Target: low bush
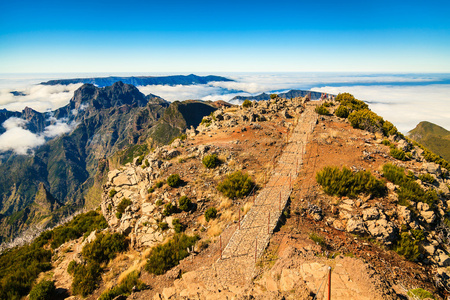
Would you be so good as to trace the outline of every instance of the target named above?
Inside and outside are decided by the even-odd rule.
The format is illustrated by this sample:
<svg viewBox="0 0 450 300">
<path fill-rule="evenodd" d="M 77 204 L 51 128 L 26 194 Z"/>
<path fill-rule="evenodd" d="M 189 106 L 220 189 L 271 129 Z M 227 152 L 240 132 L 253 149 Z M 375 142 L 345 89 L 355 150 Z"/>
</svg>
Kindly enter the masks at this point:
<svg viewBox="0 0 450 300">
<path fill-rule="evenodd" d="M 114 258 L 118 253 L 126 250 L 127 246 L 126 240 L 124 235 L 119 233 L 110 234 L 110 233 L 102 234 L 104 233 L 99 233 L 94 241 L 85 245 L 82 250 L 82 255 L 86 260 L 98 263 L 106 262 Z"/>
<path fill-rule="evenodd" d="M 415 288 L 417 289 L 412 289 L 407 292 L 407 294 L 408 298 L 421 300 L 428 299 L 436 299 L 431 292 L 429 292 L 421 288 Z"/>
<path fill-rule="evenodd" d="M 164 182 L 162 181 L 157 181 L 155 184 L 156 188 L 159 188 L 163 186 Z"/>
<path fill-rule="evenodd" d="M 270 94 L 270 99 L 276 99 L 278 96 L 278 94 Z"/>
<path fill-rule="evenodd" d="M 424 191 L 418 183 L 414 179 L 411 175 L 407 176 L 403 168 L 388 163 L 383 166 L 383 176 L 388 180 L 395 184 L 400 186 L 398 193 L 399 204 L 405 206 L 409 206 L 408 200 L 416 202 L 423 202 L 428 204 L 433 207 L 438 198 L 435 190 Z"/>
<path fill-rule="evenodd" d="M 179 261 L 183 259 L 189 255 L 187 249 L 193 246 L 199 238 L 198 236 L 188 236 L 184 234 L 177 234 L 171 239 L 165 243 L 157 246 L 152 249 L 149 255 L 145 268 L 147 272 L 157 275 L 163 274 L 175 266 L 178 265 Z"/>
<path fill-rule="evenodd" d="M 132 293 L 134 287 L 138 292 L 147 288 L 147 286 L 139 279 L 139 275 L 140 275 L 139 271 L 134 271 L 129 274 L 116 286 L 102 293 L 98 300 L 112 300 L 119 296 L 123 296 L 128 297 Z"/>
<path fill-rule="evenodd" d="M 181 196 L 179 200 L 179 209 L 183 211 L 189 211 L 192 204 L 191 200 L 186 196 Z"/>
<path fill-rule="evenodd" d="M 43 300 L 52 299 L 54 296 L 56 289 L 55 285 L 53 281 L 43 280 L 42 281 L 33 287 L 30 292 L 29 297 L 30 300 Z"/>
<path fill-rule="evenodd" d="M 164 207 L 163 214 L 165 216 L 169 216 L 174 213 L 176 212 L 176 206 L 171 203 L 167 203 Z"/>
<path fill-rule="evenodd" d="M 384 139 L 382 142 L 382 144 L 387 146 L 391 146 L 391 144 L 389 140 L 388 139 Z"/>
<path fill-rule="evenodd" d="M 390 155 L 394 158 L 402 161 L 406 161 L 407 159 L 407 157 L 404 151 L 400 149 L 393 147 L 395 148 L 391 148 L 390 153 Z"/>
<path fill-rule="evenodd" d="M 368 109 L 368 105 L 362 101 L 361 101 L 357 99 L 352 95 L 348 93 L 341 93 L 336 96 L 336 101 L 340 102 L 340 104 L 346 107 L 351 111 L 356 111 L 366 109 Z"/>
<path fill-rule="evenodd" d="M 110 198 L 115 197 L 113 196 L 118 193 L 117 192 L 115 189 L 111 189 L 109 192 L 109 196 Z"/>
<path fill-rule="evenodd" d="M 336 110 L 335 113 L 336 116 L 342 118 L 347 118 L 349 114 L 349 112 L 348 108 L 344 105 L 341 104 Z"/>
<path fill-rule="evenodd" d="M 204 217 L 205 215 L 205 219 L 208 223 L 211 219 L 215 219 L 217 216 L 217 209 L 213 207 L 208 208 L 205 212 Z"/>
<path fill-rule="evenodd" d="M 315 112 L 319 114 L 320 115 L 329 115 L 329 111 L 323 104 L 319 106 L 318 106 L 315 108 Z"/>
<path fill-rule="evenodd" d="M 227 197 L 231 199 L 236 198 L 241 198 L 249 194 L 254 186 L 254 182 L 248 174 L 244 174 L 240 171 L 237 171 L 227 176 L 227 178 L 218 185 L 217 189 L 221 192 Z"/>
<path fill-rule="evenodd" d="M 163 203 L 164 202 L 160 199 L 158 199 L 155 203 L 156 206 L 161 206 Z"/>
<path fill-rule="evenodd" d="M 427 173 L 419 175 L 419 179 L 423 182 L 430 183 L 428 184 L 433 184 L 436 180 L 431 174 Z"/>
<path fill-rule="evenodd" d="M 128 206 L 132 204 L 131 200 L 127 198 L 123 198 L 119 204 L 118 204 L 116 213 L 116 217 L 119 219 L 121 219 L 122 215 L 125 211 L 125 210 Z"/>
<path fill-rule="evenodd" d="M 210 154 L 212 155 L 207 155 L 203 157 L 202 161 L 203 165 L 207 168 L 212 169 L 219 165 L 220 161 L 218 158 L 217 154 Z"/>
<path fill-rule="evenodd" d="M 404 256 L 407 259 L 411 261 L 416 261 L 419 257 L 421 253 L 420 244 L 424 239 L 423 231 L 419 230 L 411 230 L 411 234 L 407 232 L 403 232 L 400 239 L 395 247 L 395 251 L 399 254 Z"/>
<path fill-rule="evenodd" d="M 169 227 L 167 223 L 165 222 L 161 222 L 157 224 L 159 225 L 158 226 L 161 231 L 164 231 L 168 229 Z"/>
<path fill-rule="evenodd" d="M 95 263 L 88 263 L 87 265 L 79 264 L 75 267 L 73 275 L 72 286 L 72 290 L 74 295 L 81 295 L 83 298 L 90 294 L 96 289 L 98 288 L 101 276 L 101 272 L 102 270 L 99 264 L 94 262 Z"/>
<path fill-rule="evenodd" d="M 381 130 L 384 122 L 383 118 L 379 116 L 373 112 L 368 109 L 364 109 L 362 110 L 353 111 L 350 115 L 349 113 L 348 119 L 353 128 L 359 129 L 366 130 L 373 133 Z"/>
<path fill-rule="evenodd" d="M 360 194 L 367 194 L 375 197 L 384 195 L 386 189 L 383 181 L 377 179 L 368 171 L 353 172 L 344 166 L 341 171 L 338 167 L 325 167 L 315 175 L 317 181 L 328 195 L 345 196 L 353 198 L 357 197 Z"/>
<path fill-rule="evenodd" d="M 154 192 L 155 190 L 155 188 L 154 187 L 150 187 L 150 189 L 149 187 L 147 191 L 148 193 L 149 194 L 150 194 Z"/>
<path fill-rule="evenodd" d="M 242 107 L 247 108 L 251 107 L 252 106 L 252 102 L 250 100 L 246 99 L 242 104 Z"/>
<path fill-rule="evenodd" d="M 144 155 L 139 156 L 136 160 L 136 166 L 138 166 L 142 165 L 142 163 L 144 159 Z"/>
<path fill-rule="evenodd" d="M 167 179 L 167 184 L 171 187 L 177 187 L 181 182 L 180 176 L 177 174 L 171 174 Z"/>
<path fill-rule="evenodd" d="M 174 226 L 174 231 L 177 233 L 182 233 L 180 232 L 184 231 L 184 227 L 181 223 L 179 219 L 173 219 L 172 222 L 173 228 Z"/>
<path fill-rule="evenodd" d="M 73 275 L 73 273 L 77 265 L 76 261 L 72 260 L 69 264 L 67 268 L 67 272 L 72 275 Z"/>
</svg>

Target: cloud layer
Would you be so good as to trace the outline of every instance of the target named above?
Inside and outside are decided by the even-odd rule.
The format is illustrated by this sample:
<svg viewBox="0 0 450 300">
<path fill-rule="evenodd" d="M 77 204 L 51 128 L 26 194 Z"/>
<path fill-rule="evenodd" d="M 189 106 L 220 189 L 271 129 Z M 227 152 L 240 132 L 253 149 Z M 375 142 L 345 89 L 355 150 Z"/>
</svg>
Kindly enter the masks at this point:
<svg viewBox="0 0 450 300">
<path fill-rule="evenodd" d="M 75 90 L 81 86 L 81 84 L 73 84 L 65 86 L 61 85 L 50 86 L 48 85 L 42 85 L 38 84 L 17 89 L 11 88 L 4 88 L 0 89 L 0 108 L 5 108 L 11 111 L 21 111 L 27 106 L 32 108 L 37 111 L 42 112 L 53 110 L 68 104 L 70 99 L 72 98 Z M 12 91 L 21 93 L 17 96 L 11 93 Z"/>
<path fill-rule="evenodd" d="M 33 149 L 44 144 L 47 140 L 71 131 L 78 125 L 74 122 L 68 123 L 66 119 L 60 119 L 58 120 L 52 117 L 48 120 L 52 122 L 52 124 L 45 127 L 44 132 L 37 134 L 33 133 L 25 128 L 28 121 L 20 118 L 12 117 L 5 121 L 2 125 L 6 130 L 3 134 L 0 135 L 0 153 L 8 151 L 12 151 L 18 154 L 24 155 L 33 153 Z"/>
</svg>

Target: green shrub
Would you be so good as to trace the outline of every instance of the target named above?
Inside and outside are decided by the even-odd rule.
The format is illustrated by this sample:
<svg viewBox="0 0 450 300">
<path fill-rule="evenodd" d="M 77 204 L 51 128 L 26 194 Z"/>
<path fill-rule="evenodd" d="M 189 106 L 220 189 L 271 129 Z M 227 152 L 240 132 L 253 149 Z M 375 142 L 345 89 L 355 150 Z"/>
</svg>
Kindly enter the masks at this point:
<svg viewBox="0 0 450 300">
<path fill-rule="evenodd" d="M 49 244 L 53 248 L 57 248 L 63 243 L 79 237 L 96 229 L 107 228 L 107 223 L 103 216 L 93 210 L 89 212 L 77 215 L 69 222 L 65 224 L 44 232 L 30 244 L 6 250 L 0 254 L 0 299 L 20 299 L 25 296 L 30 292 L 32 285 L 41 272 L 50 270 L 52 267 L 51 263 L 52 251 L 46 249 Z"/>
<path fill-rule="evenodd" d="M 119 233 L 110 234 L 110 233 L 102 234 L 104 233 L 99 233 L 94 241 L 85 245 L 82 250 L 82 255 L 86 260 L 98 263 L 106 262 L 114 258 L 118 253 L 126 250 L 127 246 L 126 240 L 124 235 Z"/>
<path fill-rule="evenodd" d="M 109 196 L 110 198 L 115 197 L 113 196 L 118 193 L 117 192 L 115 189 L 111 189 L 109 192 Z"/>
<path fill-rule="evenodd" d="M 52 299 L 56 290 L 56 289 L 55 285 L 53 281 L 43 280 L 42 281 L 33 287 L 30 292 L 29 297 L 30 300 L 43 300 Z"/>
<path fill-rule="evenodd" d="M 180 232 L 184 231 L 184 227 L 181 223 L 179 219 L 173 219 L 172 222 L 173 227 L 174 225 L 174 229 L 176 233 L 182 233 Z"/>
<path fill-rule="evenodd" d="M 122 215 L 125 211 L 125 210 L 128 206 L 132 204 L 131 200 L 127 198 L 123 198 L 117 207 L 116 217 L 119 219 L 121 219 Z"/>
<path fill-rule="evenodd" d="M 133 292 L 133 288 L 136 288 L 138 291 L 146 289 L 147 287 L 139 278 L 139 271 L 133 271 L 124 278 L 120 283 L 120 284 L 102 293 L 98 300 L 112 300 L 118 296 L 122 295 L 127 297 Z"/>
<path fill-rule="evenodd" d="M 368 171 L 361 171 L 354 173 L 349 169 L 344 166 L 341 171 L 338 167 L 325 167 L 315 175 L 317 181 L 328 195 L 345 196 L 353 198 L 357 197 L 360 194 L 367 194 L 375 197 L 384 195 L 385 191 L 385 186 L 383 182 L 377 179 Z"/>
<path fill-rule="evenodd" d="M 219 166 L 220 161 L 218 158 L 217 154 L 210 154 L 212 155 L 207 155 L 203 157 L 202 162 L 204 166 L 210 169 L 215 168 L 218 164 Z"/>
<path fill-rule="evenodd" d="M 424 236 L 423 231 L 419 230 L 411 230 L 411 234 L 404 232 L 401 234 L 401 238 L 396 245 L 395 250 L 398 254 L 403 255 L 407 259 L 411 261 L 416 261 L 421 254 L 420 247 L 420 243 L 424 240 Z"/>
<path fill-rule="evenodd" d="M 69 264 L 67 268 L 67 272 L 72 275 L 73 275 L 73 273 L 78 264 L 77 263 L 76 261 L 72 260 Z"/>
<path fill-rule="evenodd" d="M 165 216 L 169 216 L 174 213 L 176 212 L 176 205 L 175 207 L 172 203 L 168 203 L 164 206 L 163 215 Z"/>
<path fill-rule="evenodd" d="M 362 101 L 358 100 L 352 95 L 348 93 L 341 93 L 343 94 L 338 94 L 336 98 L 336 101 L 340 102 L 340 104 L 348 108 L 349 112 L 352 111 L 356 111 L 366 109 L 368 109 L 368 105 Z"/>
<path fill-rule="evenodd" d="M 382 128 L 383 134 L 386 136 L 394 136 L 400 133 L 398 131 L 397 129 L 392 123 L 388 121 L 384 121 Z"/>
<path fill-rule="evenodd" d="M 139 156 L 136 160 L 136 166 L 138 166 L 142 165 L 143 159 L 144 159 L 144 155 Z"/>
<path fill-rule="evenodd" d="M 242 107 L 247 108 L 251 107 L 252 106 L 252 102 L 250 100 L 246 99 L 242 104 Z"/>
<path fill-rule="evenodd" d="M 331 102 L 324 102 L 323 105 L 325 107 L 332 107 L 333 105 L 333 103 Z"/>
<path fill-rule="evenodd" d="M 188 236 L 184 234 L 177 234 L 167 242 L 161 245 L 159 245 L 153 248 L 150 253 L 145 267 L 146 271 L 153 274 L 159 275 L 163 274 L 175 266 L 178 265 L 179 261 L 183 259 L 189 255 L 187 249 L 193 246 L 198 239 L 198 236 Z"/>
<path fill-rule="evenodd" d="M 354 111 L 347 117 L 353 127 L 359 129 L 366 130 L 372 132 L 382 131 L 382 127 L 384 122 L 383 118 L 379 116 L 373 112 L 368 109 L 364 109 L 360 110 Z"/>
<path fill-rule="evenodd" d="M 314 233 L 310 233 L 309 236 L 310 239 L 314 241 L 318 246 L 319 244 L 322 248 L 326 248 L 327 246 L 324 238 L 321 236 Z"/>
<path fill-rule="evenodd" d="M 327 108 L 322 104 L 323 105 L 318 106 L 315 108 L 315 112 L 319 114 L 320 115 L 329 115 L 329 112 Z"/>
<path fill-rule="evenodd" d="M 414 177 L 409 175 L 409 176 L 406 175 L 403 168 L 401 168 L 389 163 L 388 163 L 383 166 L 383 176 L 388 180 L 395 184 L 400 186 L 399 192 L 397 192 L 400 205 L 409 206 L 408 200 L 416 202 L 423 202 L 428 204 L 433 207 L 438 198 L 435 190 L 432 190 L 425 192 L 418 183 L 414 181 Z"/>
<path fill-rule="evenodd" d="M 251 178 L 248 174 L 244 174 L 240 171 L 237 171 L 227 176 L 227 178 L 218 185 L 217 189 L 221 192 L 227 197 L 231 199 L 236 198 L 242 198 L 250 193 L 254 185 L 254 183 Z"/>
<path fill-rule="evenodd" d="M 423 182 L 430 183 L 428 184 L 432 184 L 434 183 L 436 179 L 430 174 L 428 173 L 423 174 L 419 175 L 419 179 Z"/>
<path fill-rule="evenodd" d="M 429 292 L 421 288 L 415 288 L 417 289 L 412 289 L 407 292 L 407 296 L 413 299 L 423 300 L 424 299 L 435 299 L 435 298 L 432 293 Z"/>
<path fill-rule="evenodd" d="M 349 112 L 348 108 L 344 105 L 341 104 L 336 110 L 335 113 L 337 117 L 343 118 L 347 118 L 349 114 Z"/>
<path fill-rule="evenodd" d="M 179 209 L 181 209 L 183 211 L 189 211 L 190 207 L 192 203 L 190 199 L 186 196 L 181 196 L 179 200 Z"/>
<path fill-rule="evenodd" d="M 156 190 L 155 189 L 154 187 L 150 187 L 147 191 L 149 195 L 150 194 L 152 193 Z"/>
<path fill-rule="evenodd" d="M 382 141 L 382 144 L 387 146 L 391 146 L 391 144 L 389 140 L 385 139 Z"/>
<path fill-rule="evenodd" d="M 177 187 L 181 182 L 180 176 L 177 174 L 171 174 L 167 179 L 167 184 L 171 187 Z"/>
<path fill-rule="evenodd" d="M 394 158 L 402 161 L 406 161 L 407 159 L 405 152 L 403 150 L 396 148 L 391 148 L 390 153 L 390 155 Z"/>
<path fill-rule="evenodd" d="M 270 94 L 270 99 L 276 99 L 278 96 L 278 94 Z"/>
<path fill-rule="evenodd" d="M 205 212 L 204 217 L 205 215 L 205 219 L 208 223 L 211 219 L 215 219 L 217 216 L 217 209 L 213 207 L 208 208 Z"/>
<path fill-rule="evenodd" d="M 211 125 L 212 121 L 209 117 L 204 117 L 201 122 L 200 124 L 203 125 L 205 125 L 205 127 L 209 127 Z"/>
<path fill-rule="evenodd" d="M 155 184 L 156 188 L 159 188 L 163 186 L 164 182 L 162 181 L 157 181 Z"/>
<path fill-rule="evenodd" d="M 167 223 L 165 222 L 161 222 L 157 224 L 159 225 L 158 226 L 161 231 L 164 231 L 168 229 L 169 227 Z"/>
<path fill-rule="evenodd" d="M 164 202 L 160 199 L 158 199 L 155 203 L 156 206 L 161 206 L 163 203 Z"/>
<path fill-rule="evenodd" d="M 80 264 L 75 267 L 72 283 L 72 288 L 73 294 L 78 295 L 85 297 L 93 292 L 99 286 L 99 282 L 101 277 L 101 269 L 99 264 L 94 262 L 95 263 L 89 263 L 86 265 Z"/>
</svg>

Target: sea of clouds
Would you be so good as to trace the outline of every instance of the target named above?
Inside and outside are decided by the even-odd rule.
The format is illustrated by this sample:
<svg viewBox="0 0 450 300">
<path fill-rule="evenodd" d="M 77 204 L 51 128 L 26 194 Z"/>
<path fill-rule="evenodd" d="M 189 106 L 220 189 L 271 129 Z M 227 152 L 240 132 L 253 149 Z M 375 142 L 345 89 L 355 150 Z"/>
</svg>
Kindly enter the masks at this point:
<svg viewBox="0 0 450 300">
<path fill-rule="evenodd" d="M 356 97 L 369 103 L 371 109 L 386 119 L 394 123 L 402 133 L 406 133 L 422 121 L 430 121 L 450 130 L 450 74 L 368 74 L 346 73 L 236 73 L 223 74 L 216 74 L 235 80 L 231 82 L 213 82 L 202 85 L 172 86 L 160 85 L 138 86 L 139 90 L 146 95 L 151 93 L 170 101 L 194 99 L 207 100 L 220 100 L 229 101 L 237 95 L 251 96 L 263 93 L 283 92 L 292 89 L 310 90 L 334 94 L 342 92 L 350 92 Z M 47 86 L 38 83 L 48 80 L 58 78 L 93 77 L 93 74 L 67 74 L 61 75 L 51 74 L 38 76 L 27 75 L 22 77 L 9 75 L 0 76 L 0 109 L 20 111 L 27 106 L 41 112 L 48 112 L 68 104 L 74 92 L 82 84 Z M 77 124 L 69 124 L 67 120 L 61 120 L 49 119 L 52 125 L 48 126 L 43 133 L 34 134 L 25 129 L 25 124 L 22 120 L 9 119 L 1 125 L 7 130 L 0 137 L 0 152 L 12 150 L 20 154 L 28 153 L 31 149 L 44 143 L 48 139 L 71 131 Z M 157 75 L 155 74 L 138 74 L 142 75 Z"/>
</svg>

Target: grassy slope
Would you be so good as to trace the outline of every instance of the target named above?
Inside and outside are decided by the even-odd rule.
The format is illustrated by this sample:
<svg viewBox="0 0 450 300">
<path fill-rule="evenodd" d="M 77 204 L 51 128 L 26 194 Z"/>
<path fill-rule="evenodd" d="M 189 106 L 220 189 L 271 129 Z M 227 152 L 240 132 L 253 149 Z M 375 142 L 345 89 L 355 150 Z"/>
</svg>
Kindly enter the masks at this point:
<svg viewBox="0 0 450 300">
<path fill-rule="evenodd" d="M 442 127 L 435 124 L 428 122 L 424 121 L 419 123 L 416 127 L 407 134 L 412 139 L 422 144 L 429 149 L 437 154 L 441 156 L 448 161 L 450 160 L 450 132 Z"/>
</svg>

